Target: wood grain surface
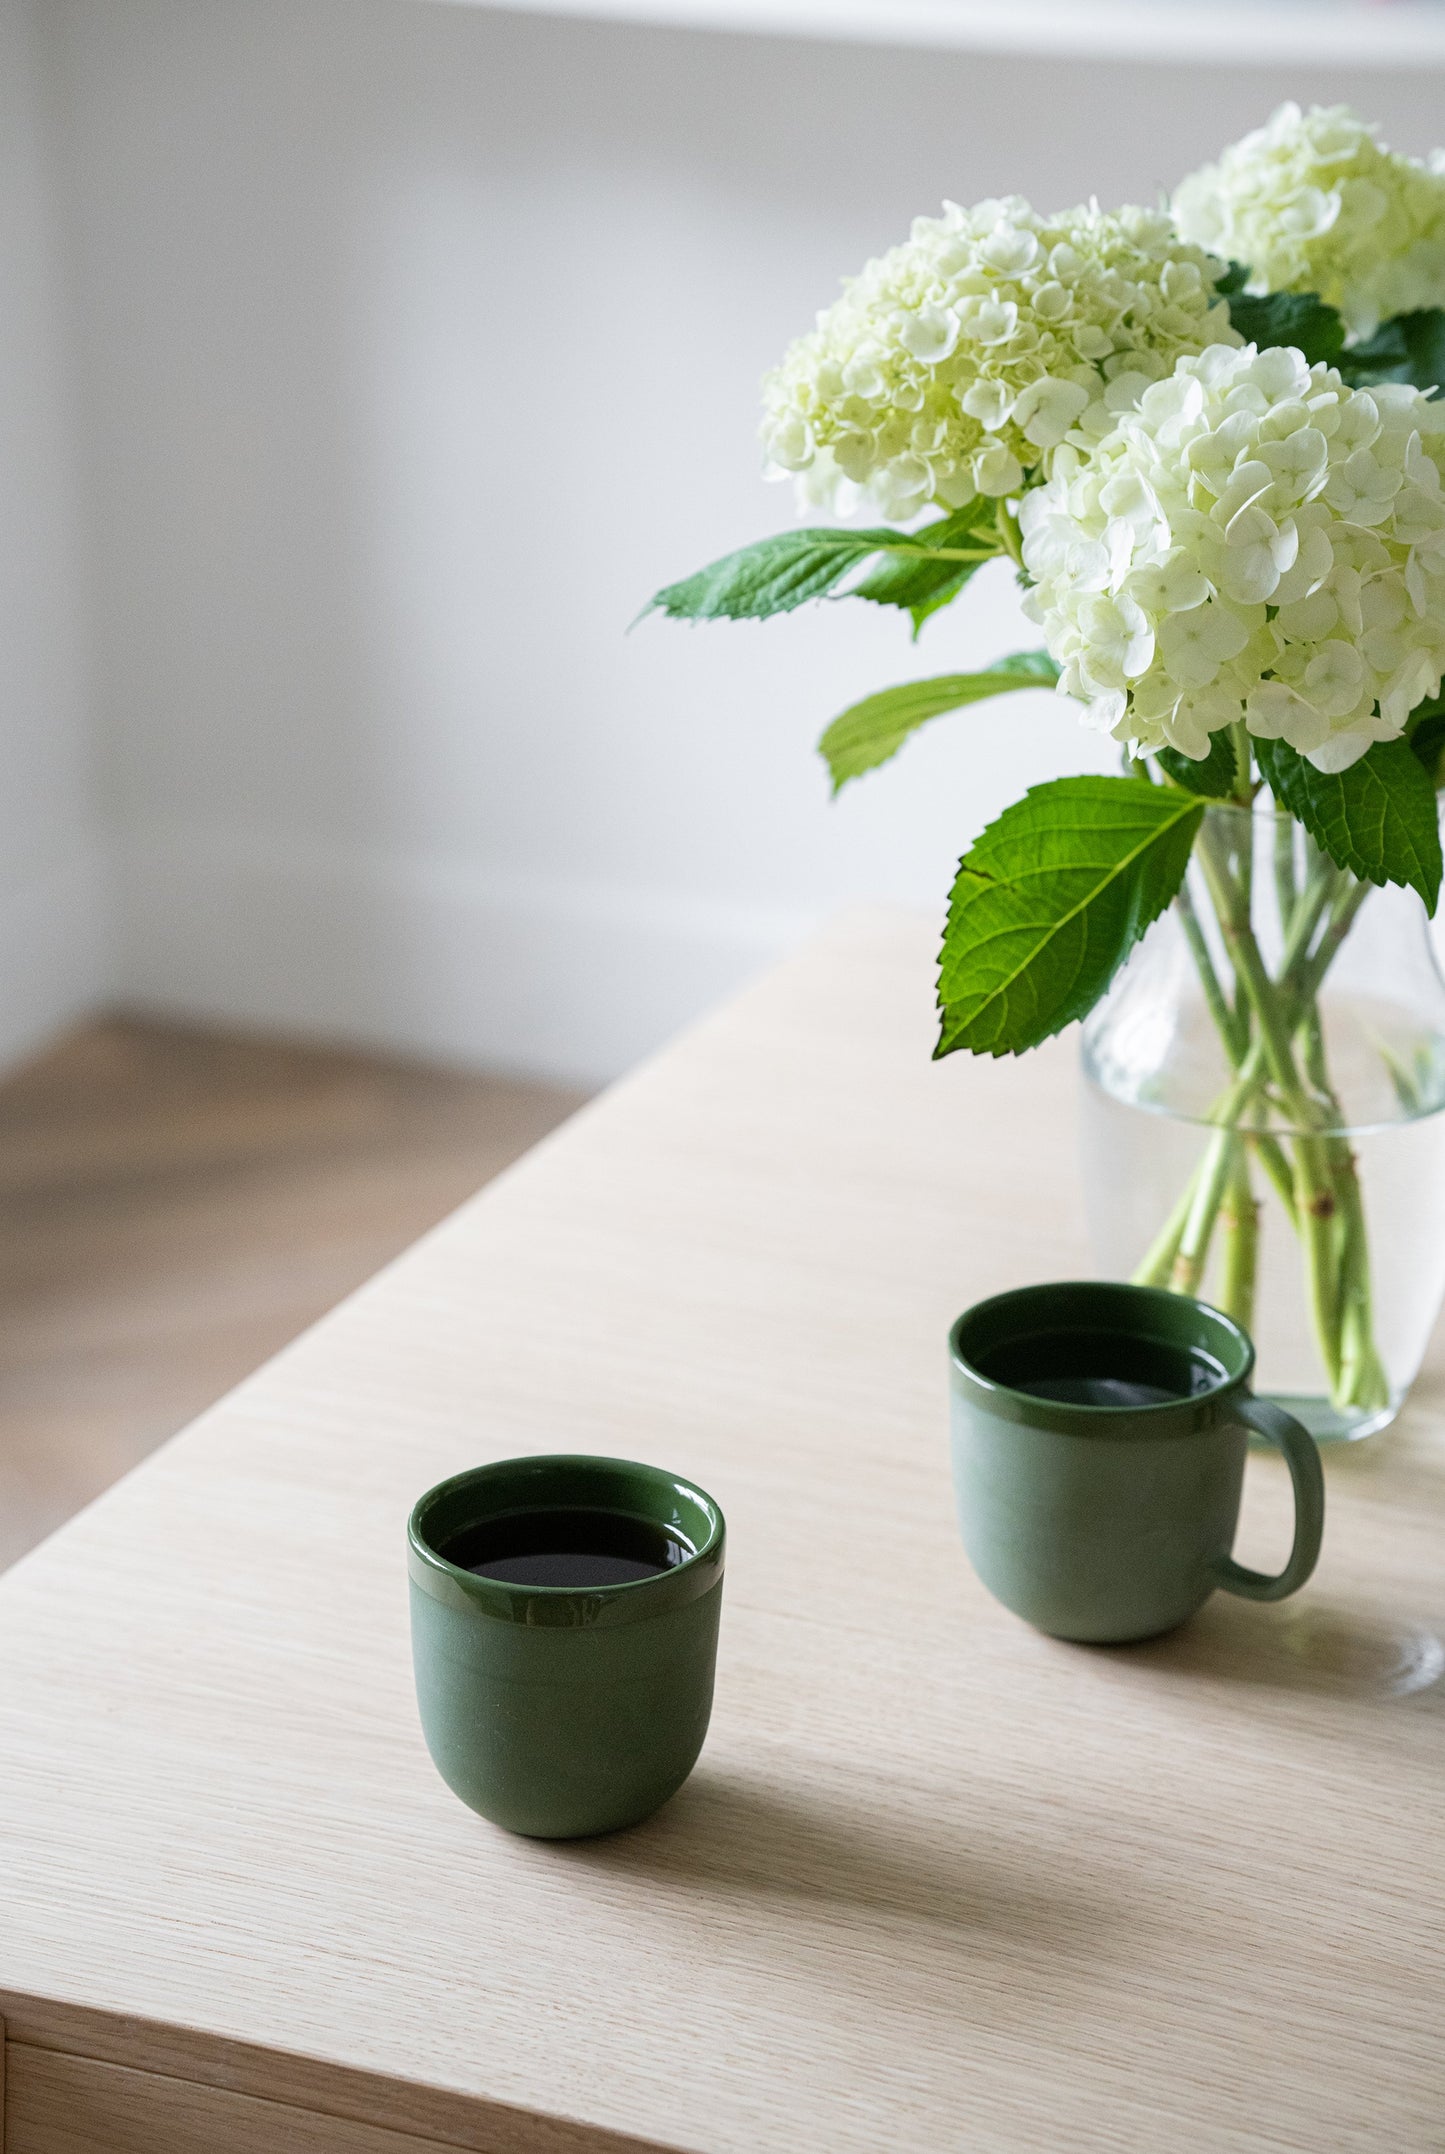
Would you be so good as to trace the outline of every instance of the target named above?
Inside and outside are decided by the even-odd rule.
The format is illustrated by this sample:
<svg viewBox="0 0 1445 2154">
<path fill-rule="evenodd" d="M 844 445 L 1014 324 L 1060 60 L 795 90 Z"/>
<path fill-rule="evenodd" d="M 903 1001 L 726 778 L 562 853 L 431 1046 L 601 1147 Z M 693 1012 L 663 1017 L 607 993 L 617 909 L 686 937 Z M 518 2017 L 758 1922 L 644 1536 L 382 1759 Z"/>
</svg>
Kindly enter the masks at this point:
<svg viewBox="0 0 1445 2154">
<path fill-rule="evenodd" d="M 66 2052 L 500 2154 L 645 2143 L 695 2154 L 1425 2154 L 1444 2149 L 1445 1409 L 1437 1358 L 1396 1430 L 1329 1463 L 1330 1518 L 1320 1571 L 1299 1599 L 1270 1609 L 1219 1597 L 1182 1633 L 1139 1648 L 1077 1649 L 1037 1636 L 987 1599 L 960 1552 L 947 1484 L 945 1327 L 959 1307 L 990 1289 L 1087 1268 L 1075 1193 L 1072 1042 L 1012 1063 L 930 1062 L 932 922 L 875 914 L 849 921 L 575 1120 L 0 1582 L 0 2000 L 15 2047 Z M 653 1458 L 700 1480 L 728 1512 L 730 1545 L 717 1704 L 709 1743 L 689 1786 L 648 1825 L 610 1840 L 559 1847 L 509 1839 L 463 1810 L 434 1776 L 415 1728 L 403 1587 L 403 1518 L 420 1488 L 473 1460 L 559 1447 Z M 1288 1538 L 1288 1484 L 1269 1457 L 1251 1461 L 1241 1558 L 1276 1563 Z"/>
<path fill-rule="evenodd" d="M 116 1019 L 86 1025 L 0 1082 L 0 1566 L 22 1554 L 388 1261 L 581 1104 L 580 1094 L 517 1079 L 442 1071 L 371 1054 L 151 1022 Z"/>
</svg>

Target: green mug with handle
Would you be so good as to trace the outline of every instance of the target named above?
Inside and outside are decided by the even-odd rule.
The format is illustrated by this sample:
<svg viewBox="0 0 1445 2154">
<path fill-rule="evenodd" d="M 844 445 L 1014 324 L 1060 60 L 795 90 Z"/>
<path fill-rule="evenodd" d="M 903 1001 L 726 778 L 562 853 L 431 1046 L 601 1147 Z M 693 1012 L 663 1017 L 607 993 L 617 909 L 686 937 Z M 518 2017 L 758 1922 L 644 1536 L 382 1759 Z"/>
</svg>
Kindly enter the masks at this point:
<svg viewBox="0 0 1445 2154">
<path fill-rule="evenodd" d="M 953 1471 L 960 1524 L 968 1555 L 981 1580 L 1003 1604 L 1042 1631 L 1080 1642 L 1121 1643 L 1156 1635 L 1185 1622 L 1218 1589 L 1260 1601 L 1280 1600 L 1298 1590 L 1314 1571 L 1324 1528 L 1324 1483 L 1317 1445 L 1298 1420 L 1248 1390 L 1255 1352 L 1247 1332 L 1224 1313 L 1181 1294 L 1110 1282 L 1063 1282 L 1019 1289 L 977 1304 L 958 1318 L 950 1333 Z M 1282 1572 L 1267 1575 L 1238 1564 L 1232 1554 L 1250 1435 L 1261 1436 L 1284 1453 L 1296 1504 L 1294 1546 Z"/>
</svg>

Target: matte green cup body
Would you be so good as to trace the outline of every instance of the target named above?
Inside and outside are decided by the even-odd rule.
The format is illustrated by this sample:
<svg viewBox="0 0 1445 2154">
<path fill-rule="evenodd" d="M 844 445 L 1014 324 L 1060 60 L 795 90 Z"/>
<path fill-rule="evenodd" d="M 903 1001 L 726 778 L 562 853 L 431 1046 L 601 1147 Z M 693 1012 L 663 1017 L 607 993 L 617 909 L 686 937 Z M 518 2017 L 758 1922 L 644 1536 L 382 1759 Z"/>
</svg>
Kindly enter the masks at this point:
<svg viewBox="0 0 1445 2154">
<path fill-rule="evenodd" d="M 1323 1483 L 1316 1446 L 1298 1422 L 1248 1392 L 1254 1350 L 1246 1332 L 1220 1312 L 1172 1292 L 1102 1282 L 1068 1282 L 1003 1294 L 964 1313 L 951 1332 L 953 1469 L 959 1520 L 968 1555 L 982 1582 L 1003 1604 L 1044 1632 L 1076 1641 L 1120 1643 L 1165 1632 L 1190 1618 L 1218 1587 L 1257 1599 L 1280 1599 L 1306 1581 L 1317 1557 L 1323 1526 Z M 1028 1339 L 1071 1332 L 1120 1334 L 1208 1356 L 1222 1374 L 1209 1390 L 1154 1406 L 1098 1406 L 1043 1399 L 988 1378 L 989 1358 Z M 1296 1543 L 1286 1570 L 1273 1577 L 1236 1565 L 1232 1555 L 1250 1433 L 1263 1434 L 1285 1451 L 1296 1493 Z"/>
<path fill-rule="evenodd" d="M 700 1754 L 711 1712 L 726 1533 L 720 1508 L 703 1491 L 656 1468 L 603 1458 L 561 1455 L 507 1460 L 460 1475 L 423 1495 L 412 1513 L 408 1536 L 413 1655 L 422 1728 L 432 1757 L 446 1784 L 476 1812 L 515 1833 L 544 1838 L 588 1837 L 638 1823 L 678 1790 Z M 482 1578 L 447 1561 L 448 1542 L 487 1518 L 554 1507 L 610 1510 L 645 1518 L 679 1533 L 697 1553 L 659 1576 L 593 1590 L 515 1585 Z"/>
</svg>

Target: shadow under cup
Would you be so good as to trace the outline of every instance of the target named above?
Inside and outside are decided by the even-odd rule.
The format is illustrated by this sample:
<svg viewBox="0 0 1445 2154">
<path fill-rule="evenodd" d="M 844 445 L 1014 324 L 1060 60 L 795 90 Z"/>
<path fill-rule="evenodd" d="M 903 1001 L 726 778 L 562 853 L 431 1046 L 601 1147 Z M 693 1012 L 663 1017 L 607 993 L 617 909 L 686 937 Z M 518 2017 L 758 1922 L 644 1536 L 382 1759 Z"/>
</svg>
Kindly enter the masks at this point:
<svg viewBox="0 0 1445 2154">
<path fill-rule="evenodd" d="M 413 1655 L 421 1723 L 430 1754 L 446 1784 L 473 1810 L 513 1832 L 543 1838 L 585 1837 L 638 1823 L 680 1788 L 700 1753 L 710 1716 L 724 1564 L 725 1528 L 721 1510 L 704 1491 L 655 1467 L 605 1458 L 550 1454 L 472 1468 L 428 1491 L 411 1512 L 408 1540 Z M 576 1547 L 578 1520 L 605 1521 L 610 1548 L 663 1550 L 658 1569 L 614 1558 L 610 1570 L 643 1573 L 600 1584 L 545 1584 L 480 1571 L 546 1570 L 523 1558 L 488 1564 L 489 1548 Z M 537 1537 L 537 1522 L 550 1517 L 557 1529 Z"/>
</svg>

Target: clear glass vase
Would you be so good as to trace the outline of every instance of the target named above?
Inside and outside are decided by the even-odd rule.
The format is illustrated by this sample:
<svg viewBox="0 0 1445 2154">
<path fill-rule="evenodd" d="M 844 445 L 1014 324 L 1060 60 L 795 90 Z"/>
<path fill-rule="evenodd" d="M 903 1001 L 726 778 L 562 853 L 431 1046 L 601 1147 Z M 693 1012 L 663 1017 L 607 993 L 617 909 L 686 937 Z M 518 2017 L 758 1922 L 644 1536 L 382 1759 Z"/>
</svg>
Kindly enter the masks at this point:
<svg viewBox="0 0 1445 2154">
<path fill-rule="evenodd" d="M 1256 1387 L 1296 1413 L 1321 1440 L 1355 1440 L 1389 1424 L 1418 1370 L 1445 1288 L 1445 992 L 1424 908 L 1414 892 L 1363 884 L 1328 860 L 1290 817 L 1222 806 L 1208 810 L 1181 897 L 1147 934 L 1083 1029 L 1083 1166 L 1091 1231 L 1102 1272 L 1195 1293 L 1234 1313 L 1256 1337 Z"/>
</svg>

